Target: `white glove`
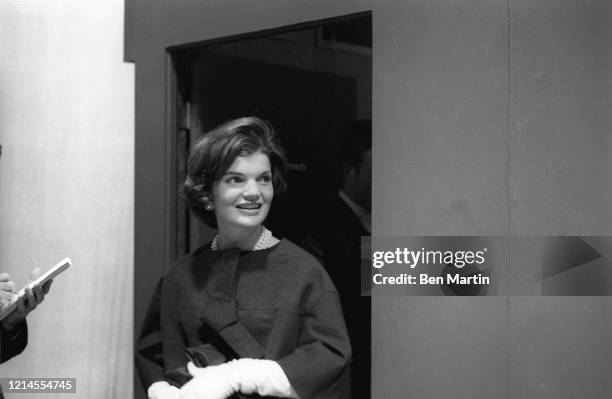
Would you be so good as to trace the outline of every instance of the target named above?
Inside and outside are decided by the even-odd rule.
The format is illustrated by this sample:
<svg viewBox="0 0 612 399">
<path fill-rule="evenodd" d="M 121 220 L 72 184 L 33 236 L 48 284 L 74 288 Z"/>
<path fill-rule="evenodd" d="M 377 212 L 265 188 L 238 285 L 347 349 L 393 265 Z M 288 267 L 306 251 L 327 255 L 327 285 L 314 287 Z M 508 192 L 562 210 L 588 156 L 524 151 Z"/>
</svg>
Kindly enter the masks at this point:
<svg viewBox="0 0 612 399">
<path fill-rule="evenodd" d="M 180 389 L 172 385 L 165 381 L 159 381 L 152 384 L 148 389 L 147 393 L 149 399 L 180 399 Z"/>
<path fill-rule="evenodd" d="M 228 375 L 225 380 L 231 390 L 229 395 L 236 392 L 240 392 L 244 394 L 252 394 L 256 393 L 262 396 L 272 396 L 286 398 L 298 398 L 297 394 L 291 385 L 279 364 L 271 360 L 255 359 L 243 358 L 229 362 L 219 366 L 211 366 L 214 367 L 224 367 L 224 373 Z M 201 377 L 209 378 L 209 373 L 206 371 L 212 367 L 199 368 L 190 362 L 187 367 L 190 374 L 194 376 L 194 379 Z M 196 397 L 200 399 L 209 398 L 208 396 Z"/>
<path fill-rule="evenodd" d="M 234 373 L 234 361 L 219 365 L 197 368 L 191 361 L 188 365 L 188 370 L 195 377 L 184 385 L 180 391 L 181 394 L 180 399 L 223 399 L 227 398 L 237 391 L 237 384 L 236 377 Z"/>
</svg>

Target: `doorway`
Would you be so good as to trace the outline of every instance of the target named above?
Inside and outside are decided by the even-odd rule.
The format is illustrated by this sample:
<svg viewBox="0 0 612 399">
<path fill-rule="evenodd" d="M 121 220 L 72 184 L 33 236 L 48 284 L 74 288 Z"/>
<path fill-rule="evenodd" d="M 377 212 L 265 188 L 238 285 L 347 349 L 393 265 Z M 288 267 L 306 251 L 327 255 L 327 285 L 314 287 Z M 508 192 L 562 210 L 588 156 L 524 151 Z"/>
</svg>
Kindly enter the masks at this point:
<svg viewBox="0 0 612 399">
<path fill-rule="evenodd" d="M 285 237 L 299 243 L 312 229 L 318 217 L 338 191 L 338 172 L 337 157 L 341 138 L 347 126 L 357 119 L 371 119 L 372 69 L 372 34 L 371 13 L 365 12 L 331 19 L 173 48 L 169 52 L 176 77 L 175 86 L 176 124 L 172 142 L 174 157 L 170 179 L 176 187 L 171 203 L 175 211 L 170 224 L 173 231 L 170 251 L 177 260 L 213 238 L 215 231 L 197 220 L 180 200 L 178 193 L 185 176 L 185 164 L 189 147 L 207 131 L 225 121 L 242 116 L 256 116 L 269 121 L 275 128 L 289 159 L 288 188 L 286 193 L 276 198 L 266 224 L 278 237 Z"/>
</svg>

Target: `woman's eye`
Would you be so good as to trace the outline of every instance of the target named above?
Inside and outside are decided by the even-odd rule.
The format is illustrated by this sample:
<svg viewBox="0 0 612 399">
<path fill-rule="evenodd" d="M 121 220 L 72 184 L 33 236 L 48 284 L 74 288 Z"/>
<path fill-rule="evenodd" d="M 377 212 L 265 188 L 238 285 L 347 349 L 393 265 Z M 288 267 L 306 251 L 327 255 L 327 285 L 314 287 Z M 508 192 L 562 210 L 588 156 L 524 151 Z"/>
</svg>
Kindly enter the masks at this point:
<svg viewBox="0 0 612 399">
<path fill-rule="evenodd" d="M 243 182 L 244 179 L 242 177 L 236 176 L 232 176 L 227 179 L 226 182 L 230 184 L 237 184 Z"/>
<path fill-rule="evenodd" d="M 267 183 L 271 182 L 272 179 L 270 175 L 263 175 L 259 177 L 260 182 Z"/>
</svg>

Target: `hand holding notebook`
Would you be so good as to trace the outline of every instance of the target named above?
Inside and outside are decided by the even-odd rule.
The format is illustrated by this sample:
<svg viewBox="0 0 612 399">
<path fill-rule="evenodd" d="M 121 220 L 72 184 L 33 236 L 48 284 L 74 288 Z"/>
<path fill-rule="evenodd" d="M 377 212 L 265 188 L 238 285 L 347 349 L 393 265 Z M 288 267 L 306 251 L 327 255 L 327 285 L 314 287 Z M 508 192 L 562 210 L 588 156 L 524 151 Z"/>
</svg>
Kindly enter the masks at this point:
<svg viewBox="0 0 612 399">
<path fill-rule="evenodd" d="M 0 310 L 0 319 L 7 328 L 7 324 L 13 324 L 21 320 L 42 301 L 44 297 L 49 290 L 53 278 L 68 268 L 71 264 L 70 259 L 65 258 L 38 278 L 39 269 L 37 268 L 33 274 L 32 281 L 17 293 L 10 293 L 14 289 L 14 284 L 8 279 L 8 275 L 4 274 L 0 276 L 1 278 L 0 284 L 3 292 L 1 294 L 6 297 L 9 293 L 13 297 Z"/>
</svg>

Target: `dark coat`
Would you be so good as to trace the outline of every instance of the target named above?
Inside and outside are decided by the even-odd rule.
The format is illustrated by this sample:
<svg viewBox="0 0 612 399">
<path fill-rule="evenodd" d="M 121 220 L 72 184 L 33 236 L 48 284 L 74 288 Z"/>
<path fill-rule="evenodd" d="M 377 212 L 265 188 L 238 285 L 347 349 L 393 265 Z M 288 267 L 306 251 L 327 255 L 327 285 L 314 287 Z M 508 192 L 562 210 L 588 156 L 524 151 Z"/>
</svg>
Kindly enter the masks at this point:
<svg viewBox="0 0 612 399">
<path fill-rule="evenodd" d="M 5 330 L 4 327 L 0 321 L 0 363 L 4 363 L 15 356 L 21 353 L 26 347 L 28 340 L 28 335 L 27 324 L 24 320 L 17 328 L 17 332 L 12 334 Z"/>
<path fill-rule="evenodd" d="M 266 250 L 243 252 L 235 250 L 212 251 L 207 247 L 203 247 L 175 264 L 159 284 L 149 309 L 137 348 L 137 367 L 145 388 L 156 381 L 166 380 L 180 387 L 190 378 L 184 368 L 188 360 L 187 354 L 201 354 L 202 362 L 215 362 L 237 358 L 263 358 L 277 361 L 301 399 L 316 398 L 349 398 L 350 377 L 348 369 L 351 356 L 351 350 L 336 289 L 325 271 L 310 254 L 285 239 L 278 244 Z"/>
<path fill-rule="evenodd" d="M 28 340 L 27 324 L 24 320 L 18 327 L 16 333 L 11 334 L 7 331 L 5 329 L 0 321 L 0 363 L 4 363 L 15 356 L 21 353 L 26 347 Z M 0 399 L 3 398 L 2 390 L 0 386 Z"/>
</svg>

